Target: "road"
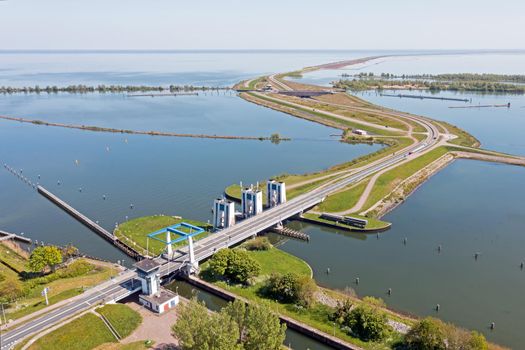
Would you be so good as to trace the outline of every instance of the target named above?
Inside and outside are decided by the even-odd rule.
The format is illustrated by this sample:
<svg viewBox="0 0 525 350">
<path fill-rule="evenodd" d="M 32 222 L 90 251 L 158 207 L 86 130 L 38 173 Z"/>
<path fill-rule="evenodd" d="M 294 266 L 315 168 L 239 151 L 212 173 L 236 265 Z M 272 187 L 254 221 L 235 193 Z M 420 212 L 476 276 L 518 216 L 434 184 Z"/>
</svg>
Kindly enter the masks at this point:
<svg viewBox="0 0 525 350">
<path fill-rule="evenodd" d="M 299 214 L 323 201 L 328 195 L 344 188 L 382 170 L 426 152 L 439 142 L 439 130 L 431 123 L 427 119 L 409 115 L 402 115 L 406 118 L 412 119 L 423 126 L 427 132 L 427 138 L 396 155 L 391 155 L 362 167 L 356 172 L 337 181 L 331 182 L 278 206 L 269 209 L 258 215 L 245 220 L 233 226 L 195 242 L 195 256 L 197 261 L 201 261 L 211 256 L 219 249 L 237 244 L 256 234 L 273 226 L 284 220 Z M 15 329 L 3 334 L 1 350 L 8 349 L 13 344 L 32 334 L 39 332 L 97 304 L 111 299 L 118 300 L 131 293 L 131 282 L 137 275 L 130 271 L 124 276 L 119 276 L 118 281 L 95 292 L 89 293 L 46 314 L 26 323 Z M 188 249 L 186 247 L 176 251 L 172 261 L 168 262 L 163 259 L 157 260 L 163 264 L 160 269 L 160 276 L 166 276 L 183 268 L 188 261 Z M 281 83 L 271 75 L 270 80 Z M 370 112 L 378 112 L 374 110 Z"/>
</svg>

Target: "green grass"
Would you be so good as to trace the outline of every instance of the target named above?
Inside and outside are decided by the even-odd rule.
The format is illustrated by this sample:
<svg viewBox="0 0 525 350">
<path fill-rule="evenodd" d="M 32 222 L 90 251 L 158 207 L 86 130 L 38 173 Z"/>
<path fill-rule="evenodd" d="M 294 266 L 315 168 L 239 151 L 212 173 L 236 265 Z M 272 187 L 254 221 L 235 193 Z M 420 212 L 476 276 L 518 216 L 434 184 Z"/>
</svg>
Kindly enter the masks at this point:
<svg viewBox="0 0 525 350">
<path fill-rule="evenodd" d="M 357 185 L 353 184 L 349 186 L 345 189 L 329 196 L 321 203 L 317 207 L 317 211 L 327 212 L 331 213 L 340 212 L 347 210 L 353 207 L 357 202 L 364 191 L 368 183 L 368 180 L 366 180 L 358 183 Z"/>
<path fill-rule="evenodd" d="M 338 124 L 342 129 L 351 128 L 356 128 L 360 129 L 365 130 L 370 133 L 377 135 L 401 135 L 396 132 L 391 132 L 354 122 L 328 115 L 319 111 L 315 111 L 315 112 L 308 108 L 304 108 L 293 105 L 289 103 L 284 102 L 281 100 L 275 100 L 272 98 L 268 98 L 264 96 L 247 93 L 254 98 L 264 100 L 268 102 L 283 106 L 306 114 L 320 118 L 330 122 Z"/>
<path fill-rule="evenodd" d="M 132 246 L 136 243 L 136 245 L 142 248 L 145 252 L 148 247 L 148 240 L 147 235 L 163 228 L 183 222 L 185 222 L 202 228 L 206 230 L 212 229 L 210 225 L 199 221 L 183 219 L 179 217 L 159 215 L 136 218 L 128 221 L 119 225 L 119 227 L 115 230 L 115 234 L 118 238 Z M 161 254 L 165 247 L 165 244 L 154 239 L 149 239 L 149 253 L 155 255 Z M 206 231 L 206 232 L 194 237 L 194 240 L 199 240 L 207 237 L 210 233 Z M 173 247 L 177 247 L 185 245 L 187 241 L 183 241 L 173 245 Z M 159 235 L 159 239 L 165 240 L 165 235 Z M 171 240 L 176 238 L 175 234 L 171 234 Z"/>
<path fill-rule="evenodd" d="M 34 303 L 13 312 L 9 312 L 7 315 L 8 319 L 14 320 L 28 315 L 32 313 L 40 310 L 46 307 L 45 301 L 41 296 L 40 299 Z M 58 294 L 48 297 L 49 303 L 51 305 L 59 302 L 73 297 L 83 293 L 83 288 L 75 288 L 66 290 Z"/>
<path fill-rule="evenodd" d="M 145 350 L 151 348 L 152 348 L 153 342 L 150 343 L 149 346 L 146 344 L 146 340 L 140 340 L 142 341 L 138 341 L 126 344 L 116 343 L 106 343 L 99 346 L 94 349 L 95 350 Z"/>
<path fill-rule="evenodd" d="M 278 313 L 292 318 L 325 332 L 329 334 L 333 334 L 334 328 L 328 317 L 334 311 L 329 307 L 319 303 L 314 304 L 311 308 L 306 309 L 296 307 L 295 305 L 279 303 L 270 299 L 262 298 L 260 290 L 264 285 L 267 276 L 274 272 L 284 273 L 293 272 L 303 275 L 311 276 L 311 271 L 308 265 L 303 261 L 276 248 L 273 248 L 269 251 L 255 251 L 249 252 L 253 258 L 257 260 L 261 265 L 262 269 L 262 277 L 258 278 L 256 284 L 250 286 L 230 285 L 224 282 L 211 280 L 212 283 L 235 294 L 255 302 L 265 302 Z M 399 339 L 399 335 L 394 333 L 391 338 L 381 343 L 367 343 L 350 336 L 340 328 L 335 327 L 335 335 L 344 340 L 360 346 L 366 349 L 375 350 L 391 349 L 391 344 Z M 202 267 L 201 277 L 206 278 L 207 262 Z"/>
<path fill-rule="evenodd" d="M 439 147 L 429 152 L 428 152 L 421 156 L 404 164 L 398 166 L 380 176 L 377 180 L 363 208 L 364 209 L 369 208 L 391 192 L 397 185 L 407 178 L 445 154 L 450 150 L 446 147 Z"/>
<path fill-rule="evenodd" d="M 448 142 L 450 143 L 462 146 L 473 147 L 480 147 L 480 141 L 475 138 L 475 137 L 464 130 L 458 127 L 453 125 L 446 122 L 440 121 L 439 123 L 443 125 L 449 132 L 458 136 L 458 137 Z"/>
<path fill-rule="evenodd" d="M 39 339 L 28 348 L 31 350 L 54 350 L 58 349 L 77 350 L 90 350 L 104 343 L 116 342 L 116 340 L 102 320 L 91 312 L 77 319 L 76 319 Z"/>
<path fill-rule="evenodd" d="M 0 287 L 16 283 L 21 284 L 22 290 L 16 302 L 5 305 L 6 318 L 13 320 L 23 317 L 46 307 L 44 299 L 41 295 L 42 288 L 49 287 L 49 292 L 48 296 L 50 305 L 83 293 L 84 288 L 96 285 L 110 278 L 118 273 L 117 269 L 104 266 L 98 266 L 84 259 L 77 259 L 66 267 L 59 269 L 55 272 L 44 276 L 36 276 L 28 275 L 26 269 L 27 259 L 4 245 L 0 243 L 0 256 L 2 261 L 9 261 L 9 265 L 17 268 L 21 273 L 19 274 L 0 262 Z"/>
<path fill-rule="evenodd" d="M 142 318 L 140 314 L 126 305 L 120 304 L 109 304 L 97 309 L 96 312 L 106 317 L 109 322 L 115 329 L 120 337 L 124 338 L 131 334 L 142 322 Z"/>
</svg>

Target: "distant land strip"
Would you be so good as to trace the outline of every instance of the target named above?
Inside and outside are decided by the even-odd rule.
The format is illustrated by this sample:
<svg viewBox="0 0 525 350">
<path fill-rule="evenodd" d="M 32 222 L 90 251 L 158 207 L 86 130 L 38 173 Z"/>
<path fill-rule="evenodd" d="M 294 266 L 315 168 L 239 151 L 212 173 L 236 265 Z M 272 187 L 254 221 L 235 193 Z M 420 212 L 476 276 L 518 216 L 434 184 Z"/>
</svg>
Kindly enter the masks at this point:
<svg viewBox="0 0 525 350">
<path fill-rule="evenodd" d="M 217 87 L 207 86 L 179 85 L 154 86 L 142 85 L 106 85 L 102 84 L 94 86 L 90 86 L 81 84 L 76 85 L 60 86 L 53 85 L 41 86 L 37 85 L 33 86 L 22 87 L 0 86 L 0 93 L 4 94 L 25 93 L 48 93 L 48 94 L 64 92 L 71 93 L 92 93 L 96 92 L 103 93 L 120 93 L 143 92 L 163 92 L 168 91 L 172 93 L 181 92 L 210 91 L 230 90 L 230 87 L 222 86 L 215 86 Z"/>
<path fill-rule="evenodd" d="M 0 119 L 25 123 L 29 123 L 37 125 L 41 125 L 65 128 L 99 132 L 106 132 L 128 134 L 148 135 L 155 136 L 181 137 L 190 138 L 222 139 L 237 140 L 249 140 L 270 141 L 273 143 L 278 143 L 282 141 L 290 141 L 290 138 L 284 138 L 276 133 L 268 137 L 258 136 L 239 136 L 219 135 L 197 134 L 189 134 L 158 131 L 147 131 L 123 129 L 111 128 L 94 126 L 70 124 L 58 123 L 14 117 L 2 116 L 0 114 Z"/>
</svg>

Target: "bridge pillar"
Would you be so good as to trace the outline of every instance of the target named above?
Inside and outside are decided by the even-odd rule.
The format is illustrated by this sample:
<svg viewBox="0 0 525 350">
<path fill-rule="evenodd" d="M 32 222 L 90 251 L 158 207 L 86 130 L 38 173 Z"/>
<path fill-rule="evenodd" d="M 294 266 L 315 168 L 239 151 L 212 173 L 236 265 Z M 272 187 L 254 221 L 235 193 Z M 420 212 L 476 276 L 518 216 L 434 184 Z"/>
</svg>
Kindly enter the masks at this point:
<svg viewBox="0 0 525 350">
<path fill-rule="evenodd" d="M 192 237 L 188 237 L 188 241 L 189 259 L 188 263 L 185 267 L 185 273 L 188 275 L 198 272 L 199 268 L 198 262 L 196 261 L 195 257 L 193 241 Z"/>
</svg>

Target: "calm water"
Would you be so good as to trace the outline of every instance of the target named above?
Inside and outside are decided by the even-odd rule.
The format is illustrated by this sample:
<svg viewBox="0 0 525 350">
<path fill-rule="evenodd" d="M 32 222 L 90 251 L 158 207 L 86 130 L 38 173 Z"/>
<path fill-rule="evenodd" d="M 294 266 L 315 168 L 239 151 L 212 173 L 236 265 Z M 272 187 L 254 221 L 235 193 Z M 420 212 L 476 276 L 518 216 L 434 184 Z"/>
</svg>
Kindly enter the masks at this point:
<svg viewBox="0 0 525 350">
<path fill-rule="evenodd" d="M 220 195 L 227 185 L 241 181 L 248 183 L 286 172 L 301 173 L 319 170 L 377 150 L 380 146 L 342 144 L 329 136 L 339 131 L 259 107 L 233 96 L 203 96 L 192 102 L 190 97 L 183 99 L 135 99 L 122 103 L 122 96 L 94 95 L 86 96 L 65 95 L 54 98 L 47 96 L 18 96 L 14 99 L 4 97 L 0 99 L 1 108 L 6 114 L 19 115 L 18 105 L 26 114 L 55 120 L 121 126 L 128 120 L 131 126 L 139 128 L 179 130 L 193 132 L 215 133 L 216 129 L 226 133 L 256 135 L 278 132 L 299 139 L 275 145 L 269 142 L 177 138 L 90 132 L 2 121 L 0 129 L 0 160 L 20 170 L 35 182 L 39 182 L 108 229 L 112 229 L 116 223 L 133 217 L 163 213 L 206 221 L 211 218 L 210 210 L 213 199 Z M 0 170 L 0 227 L 15 232 L 24 232 L 36 239 L 54 243 L 72 242 L 88 253 L 115 260 L 121 256 L 95 235 L 76 222 L 5 170 Z M 184 111 L 193 103 L 192 115 L 188 117 Z M 227 120 L 223 123 L 217 123 L 222 118 Z"/>
<path fill-rule="evenodd" d="M 520 349 L 525 343 L 521 322 L 525 317 L 525 302 L 523 298 L 525 287 L 525 271 L 520 271 L 520 263 L 525 260 L 525 237 L 523 229 L 525 225 L 525 208 L 522 203 L 525 192 L 524 186 L 525 168 L 462 160 L 454 163 L 433 177 L 401 206 L 383 219 L 394 223 L 392 229 L 379 235 L 352 235 L 330 229 L 298 223 L 292 223 L 312 236 L 309 244 L 290 240 L 280 248 L 306 260 L 313 268 L 315 277 L 322 285 L 342 289 L 349 285 L 361 296 L 371 295 L 381 297 L 393 308 L 419 315 L 434 315 L 462 326 L 484 332 L 490 339 Z M 496 322 L 496 330 L 492 333 L 488 328 L 491 322 Z M 433 309 L 439 303 L 442 308 L 437 316 Z M 393 288 L 392 297 L 387 295 L 388 288 Z M 361 278 L 358 287 L 354 282 L 356 277 Z M 480 253 L 478 260 L 473 259 L 476 252 Z M 442 244 L 441 254 L 436 249 Z M 329 266 L 331 274 L 324 273 Z M 406 236 L 408 245 L 402 244 Z"/>
<path fill-rule="evenodd" d="M 0 162 L 12 165 L 34 180 L 40 174 L 40 182 L 109 229 L 130 217 L 163 213 L 208 220 L 212 201 L 225 186 L 240 180 L 246 183 L 284 172 L 297 173 L 318 170 L 376 150 L 380 146 L 349 146 L 329 138 L 337 131 L 250 104 L 228 93 L 218 93 L 193 97 L 130 99 L 121 94 L 0 96 L 0 114 L 56 121 L 147 130 L 265 136 L 277 132 L 295 140 L 275 145 L 268 142 L 183 139 L 87 132 L 0 121 Z M 402 206 L 384 219 L 394 222 L 393 229 L 379 236 L 351 235 L 309 225 L 300 226 L 312 236 L 310 244 L 289 240 L 283 247 L 311 263 L 320 284 L 342 289 L 359 276 L 362 284 L 354 287 L 360 295 L 382 296 L 394 308 L 420 315 L 433 314 L 432 308 L 438 303 L 442 306 L 439 316 L 465 327 L 481 330 L 493 340 L 518 348 L 525 344 L 519 325 L 525 316 L 522 298 L 524 276 L 518 265 L 524 260 L 522 186 L 525 169 L 460 160 L 435 176 Z M 241 79 L 263 73 L 291 70 L 310 65 L 377 54 L 373 52 L 310 52 L 274 53 L 71 54 L 0 54 L 0 85 L 51 85 L 115 83 L 230 85 Z M 87 253 L 113 260 L 126 258 L 100 238 L 79 224 L 6 171 L 0 168 L 0 227 L 52 243 L 74 243 Z M 512 102 L 512 109 L 450 110 L 447 102 L 388 98 L 367 94 L 365 98 L 384 105 L 449 121 L 472 132 L 486 147 L 524 155 L 523 97 L 473 96 L 474 103 Z M 444 55 L 380 60 L 381 64 L 354 68 L 359 70 L 398 73 L 482 72 L 523 73 L 523 61 L 513 55 L 448 56 Z M 490 333 L 486 327 L 496 321 L 496 332 Z M 386 298 L 387 288 L 393 288 L 393 296 Z M 444 247 L 441 255 L 435 250 L 440 243 Z M 477 262 L 473 259 L 474 252 L 482 252 Z M 337 71 L 324 71 L 337 78 Z M 407 247 L 401 243 L 404 237 L 408 238 Z M 331 267 L 331 275 L 323 273 Z"/>
<path fill-rule="evenodd" d="M 443 120 L 466 130 L 480 140 L 483 148 L 519 155 L 525 155 L 525 95 L 502 95 L 442 92 L 431 96 L 437 96 L 472 99 L 472 105 L 490 105 L 511 103 L 511 108 L 447 108 L 451 106 L 467 106 L 471 103 L 434 100 L 426 100 L 407 98 L 400 98 L 381 96 L 374 91 L 358 94 L 363 98 L 377 104 L 399 110 L 427 116 L 439 120 Z M 431 95 L 427 93 L 415 92 L 402 92 L 405 93 L 419 95 Z"/>
</svg>

